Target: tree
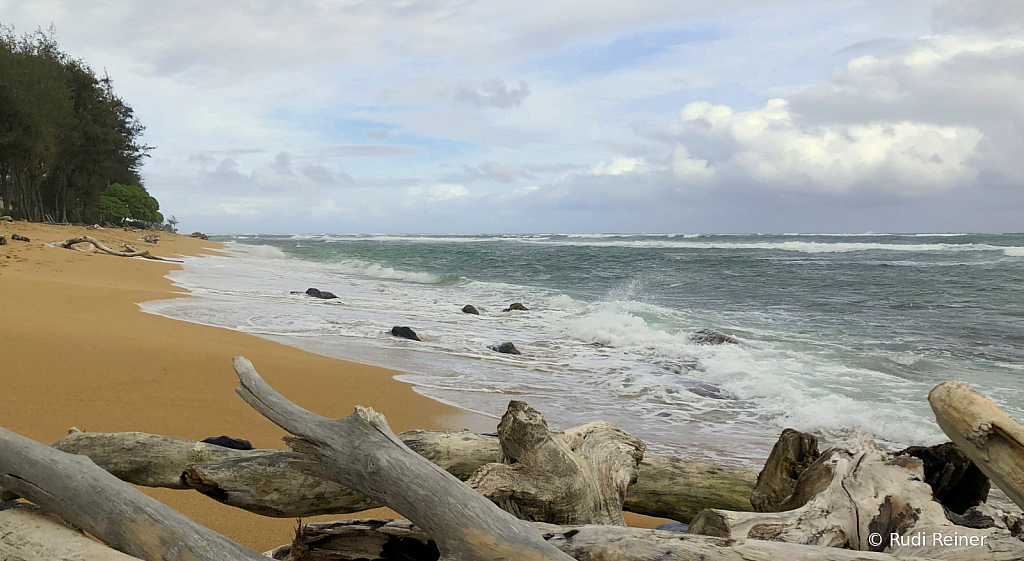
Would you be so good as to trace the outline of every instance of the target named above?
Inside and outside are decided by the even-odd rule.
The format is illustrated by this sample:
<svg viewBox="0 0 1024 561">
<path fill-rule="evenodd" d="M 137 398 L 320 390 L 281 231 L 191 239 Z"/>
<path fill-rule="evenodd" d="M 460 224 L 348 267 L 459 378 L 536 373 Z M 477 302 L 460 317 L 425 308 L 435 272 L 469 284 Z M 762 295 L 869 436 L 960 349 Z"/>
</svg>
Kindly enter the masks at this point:
<svg viewBox="0 0 1024 561">
<path fill-rule="evenodd" d="M 97 211 L 103 213 L 107 216 L 120 216 L 113 213 L 120 213 L 121 220 L 128 219 L 148 224 L 164 222 L 163 216 L 159 211 L 159 203 L 143 187 L 136 185 L 125 185 L 117 183 L 113 183 L 106 188 L 101 196 Z"/>
</svg>

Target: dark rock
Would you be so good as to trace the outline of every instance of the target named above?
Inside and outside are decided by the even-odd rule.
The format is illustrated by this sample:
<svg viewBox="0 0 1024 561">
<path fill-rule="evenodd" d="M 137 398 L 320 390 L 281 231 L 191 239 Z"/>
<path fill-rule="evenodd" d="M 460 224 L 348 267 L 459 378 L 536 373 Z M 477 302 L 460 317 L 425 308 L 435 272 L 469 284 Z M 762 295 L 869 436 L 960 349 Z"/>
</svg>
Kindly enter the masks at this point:
<svg viewBox="0 0 1024 561">
<path fill-rule="evenodd" d="M 661 524 L 656 527 L 657 530 L 665 531 L 680 532 L 684 533 L 687 532 L 688 524 L 674 521 L 670 522 Z"/>
<path fill-rule="evenodd" d="M 751 495 L 751 504 L 756 512 L 781 512 L 802 506 L 810 497 L 795 496 L 799 478 L 820 456 L 816 436 L 787 428 L 782 432 L 757 480 Z"/>
<path fill-rule="evenodd" d="M 0 235 L 0 245 L 7 245 L 8 243 L 6 236 Z"/>
<path fill-rule="evenodd" d="M 253 450 L 253 447 L 250 441 L 230 437 L 222 435 L 218 437 L 211 437 L 205 438 L 202 442 L 236 450 Z"/>
<path fill-rule="evenodd" d="M 479 315 L 479 311 L 473 306 L 471 305 L 467 305 L 462 308 L 462 312 L 468 314 Z"/>
<path fill-rule="evenodd" d="M 987 501 L 991 484 L 989 480 L 965 454 L 951 441 L 931 447 L 912 446 L 898 453 L 912 456 L 921 459 L 924 464 L 925 481 L 932 487 L 935 500 L 954 513 L 961 515 L 970 508 Z"/>
<path fill-rule="evenodd" d="M 487 346 L 488 348 L 496 352 L 508 354 L 521 355 L 521 352 L 515 347 L 513 343 L 509 342 L 505 342 L 500 344 Z"/>
<path fill-rule="evenodd" d="M 709 329 L 702 329 L 690 336 L 690 341 L 697 344 L 708 345 L 733 344 L 739 344 L 738 340 L 726 334 Z"/>
<path fill-rule="evenodd" d="M 327 291 L 322 291 L 316 288 L 309 288 L 305 293 L 306 295 L 317 298 L 324 299 L 334 299 L 339 298 L 334 294 Z"/>
<path fill-rule="evenodd" d="M 12 234 L 11 237 L 12 240 L 27 242 L 28 242 L 32 241 L 27 237 L 22 236 L 18 234 Z"/>
<path fill-rule="evenodd" d="M 509 305 L 510 306 L 502 311 L 507 312 L 514 310 L 523 311 L 529 311 L 522 303 L 517 302 Z"/>
<path fill-rule="evenodd" d="M 205 234 L 202 233 L 198 231 L 191 233 L 190 237 L 196 238 L 204 240 L 209 240 L 209 237 Z"/>
<path fill-rule="evenodd" d="M 417 341 L 422 341 L 419 337 L 410 327 L 404 326 L 394 326 L 391 331 L 391 334 L 396 337 L 399 337 Z"/>
</svg>

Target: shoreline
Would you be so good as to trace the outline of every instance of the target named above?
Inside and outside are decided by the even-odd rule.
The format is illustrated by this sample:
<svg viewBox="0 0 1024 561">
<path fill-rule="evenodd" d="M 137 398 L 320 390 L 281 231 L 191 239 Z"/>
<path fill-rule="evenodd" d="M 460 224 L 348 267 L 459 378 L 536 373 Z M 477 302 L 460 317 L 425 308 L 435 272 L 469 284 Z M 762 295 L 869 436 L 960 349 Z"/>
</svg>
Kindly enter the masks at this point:
<svg viewBox="0 0 1024 561">
<path fill-rule="evenodd" d="M 414 428 L 440 430 L 496 424 L 494 420 L 435 400 L 414 391 L 412 384 L 394 379 L 400 372 L 319 355 L 238 331 L 175 320 L 140 310 L 140 302 L 191 296 L 166 277 L 178 264 L 43 247 L 43 243 L 89 234 L 114 248 L 127 241 L 165 257 L 216 253 L 223 244 L 163 232 L 156 247 L 137 241 L 141 233 L 112 229 L 86 231 L 85 227 L 0 222 L 0 235 L 21 234 L 32 242 L 10 241 L 0 248 L 0 334 L 3 344 L 0 383 L 6 398 L 0 414 L 0 426 L 46 444 L 63 437 L 71 426 L 95 432 L 139 431 L 198 440 L 222 434 L 251 441 L 256 448 L 282 448 L 284 432 L 258 415 L 233 393 L 237 381 L 229 361 L 234 354 L 248 357 L 271 385 L 297 403 L 324 416 L 346 417 L 357 403 L 384 413 L 395 433 Z M 229 538 L 260 552 L 291 541 L 295 520 L 266 518 L 218 503 L 194 492 L 143 488 L 146 493 Z M 310 520 L 398 516 L 386 508 L 352 514 L 317 517 Z M 629 525 L 652 527 L 663 520 L 629 515 Z"/>
</svg>

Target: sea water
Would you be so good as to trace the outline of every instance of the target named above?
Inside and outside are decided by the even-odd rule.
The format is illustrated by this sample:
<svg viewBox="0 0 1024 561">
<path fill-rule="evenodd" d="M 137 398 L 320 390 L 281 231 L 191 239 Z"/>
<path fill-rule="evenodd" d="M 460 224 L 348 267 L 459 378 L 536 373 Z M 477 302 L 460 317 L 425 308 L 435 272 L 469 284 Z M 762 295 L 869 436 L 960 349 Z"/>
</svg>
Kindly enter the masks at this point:
<svg viewBox="0 0 1024 561">
<path fill-rule="evenodd" d="M 603 418 L 646 440 L 651 451 L 756 466 L 762 464 L 779 432 L 786 427 L 813 432 L 828 440 L 867 429 L 889 448 L 944 441 L 926 400 L 929 389 L 948 379 L 964 379 L 1019 418 L 1024 418 L 1024 235 L 923 234 L 919 235 L 551 235 L 321 235 L 227 236 L 229 256 L 186 258 L 183 270 L 171 272 L 172 280 L 198 297 L 143 303 L 145 311 L 178 319 L 234 329 L 327 355 L 396 369 L 424 395 L 497 418 L 512 398 L 533 404 L 559 429 Z M 739 345 L 698 345 L 689 338 L 705 327 L 737 337 Z M 393 338 L 388 331 L 395 325 L 412 326 L 423 342 Z M 338 300 L 319 300 L 298 293 L 312 287 L 334 292 Z M 497 354 L 487 346 L 512 341 L 523 355 Z M 502 312 L 511 302 L 522 302 L 530 311 Z M 481 310 L 479 316 L 461 313 L 467 303 Z"/>
</svg>

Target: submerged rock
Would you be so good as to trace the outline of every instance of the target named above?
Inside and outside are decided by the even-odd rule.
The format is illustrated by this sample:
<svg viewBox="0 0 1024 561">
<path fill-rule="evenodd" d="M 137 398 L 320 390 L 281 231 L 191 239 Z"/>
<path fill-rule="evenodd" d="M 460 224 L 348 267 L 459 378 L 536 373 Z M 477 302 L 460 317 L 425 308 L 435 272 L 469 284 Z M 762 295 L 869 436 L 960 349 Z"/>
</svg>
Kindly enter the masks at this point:
<svg viewBox="0 0 1024 561">
<path fill-rule="evenodd" d="M 252 442 L 242 439 L 238 439 L 222 435 L 218 437 L 209 437 L 202 440 L 202 442 L 236 450 L 253 450 Z"/>
<path fill-rule="evenodd" d="M 504 343 L 493 345 L 488 346 L 488 348 L 494 351 L 501 353 L 519 355 L 523 354 L 514 346 L 513 342 L 504 342 Z"/>
<path fill-rule="evenodd" d="M 18 234 L 12 234 L 11 237 L 12 240 L 27 242 L 31 241 L 28 237 L 22 236 Z"/>
<path fill-rule="evenodd" d="M 508 308 L 504 309 L 503 312 L 508 312 L 513 310 L 524 311 L 529 311 L 522 303 L 516 302 L 511 304 L 510 304 Z"/>
<path fill-rule="evenodd" d="M 471 305 L 467 305 L 462 308 L 462 312 L 468 314 L 479 315 L 479 311 L 473 306 Z"/>
<path fill-rule="evenodd" d="M 421 341 L 418 335 L 410 327 L 406 326 L 394 326 L 391 330 L 391 334 L 396 337 L 404 338 L 417 341 Z"/>
<path fill-rule="evenodd" d="M 720 332 L 709 329 L 702 329 L 690 336 L 690 341 L 697 344 L 708 345 L 733 344 L 739 344 L 739 340 Z"/>
<path fill-rule="evenodd" d="M 316 288 L 309 288 L 305 293 L 306 295 L 317 298 L 324 299 L 334 299 L 339 298 L 334 294 L 327 291 L 322 291 Z"/>
</svg>

